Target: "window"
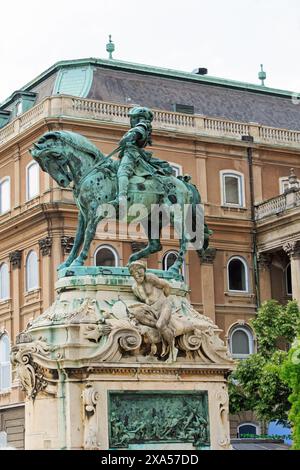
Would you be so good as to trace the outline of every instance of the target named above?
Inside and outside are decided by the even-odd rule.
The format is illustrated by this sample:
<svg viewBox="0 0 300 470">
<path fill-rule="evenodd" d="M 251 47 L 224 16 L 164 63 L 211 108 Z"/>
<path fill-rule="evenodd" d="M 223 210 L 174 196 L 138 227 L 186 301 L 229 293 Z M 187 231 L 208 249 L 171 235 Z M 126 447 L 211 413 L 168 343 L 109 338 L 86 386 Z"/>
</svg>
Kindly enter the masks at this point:
<svg viewBox="0 0 300 470">
<path fill-rule="evenodd" d="M 8 178 L 4 178 L 0 183 L 0 214 L 4 214 L 10 210 L 10 179 Z"/>
<path fill-rule="evenodd" d="M 7 334 L 3 334 L 0 338 L 0 391 L 4 391 L 9 389 L 11 385 L 11 376 L 10 353 L 10 343 L 9 338 Z"/>
<path fill-rule="evenodd" d="M 27 166 L 26 191 L 26 199 L 29 200 L 39 195 L 39 167 L 37 163 L 36 162 L 32 162 Z"/>
<path fill-rule="evenodd" d="M 253 354 L 254 350 L 254 342 L 253 335 L 251 331 L 248 327 L 242 326 L 237 326 L 232 329 L 230 334 L 229 341 L 230 351 L 233 357 L 237 359 L 242 359 L 247 358 L 251 354 Z"/>
<path fill-rule="evenodd" d="M 285 270 L 285 279 L 286 291 L 287 295 L 292 295 L 292 283 L 291 270 L 291 266 L 289 262 Z"/>
<path fill-rule="evenodd" d="M 180 165 L 175 164 L 171 162 L 170 163 L 170 164 L 172 168 L 173 172 L 173 176 L 177 177 L 178 176 L 182 175 L 182 166 Z"/>
<path fill-rule="evenodd" d="M 27 257 L 26 262 L 26 290 L 29 291 L 38 288 L 39 281 L 38 268 L 38 260 L 37 255 L 35 251 L 30 251 L 30 252 Z"/>
<path fill-rule="evenodd" d="M 163 270 L 166 271 L 175 263 L 178 257 L 178 252 L 176 251 L 170 251 L 164 254 L 162 262 Z"/>
<path fill-rule="evenodd" d="M 96 251 L 94 257 L 94 264 L 97 266 L 108 266 L 115 267 L 119 266 L 119 257 L 117 251 L 112 247 L 108 245 L 101 245 Z"/>
<path fill-rule="evenodd" d="M 221 172 L 222 203 L 222 205 L 237 207 L 244 207 L 245 203 L 244 188 L 244 179 L 243 175 L 239 173 L 225 170 Z"/>
<path fill-rule="evenodd" d="M 8 265 L 5 263 L 3 263 L 0 267 L 0 300 L 4 300 L 9 298 L 9 272 Z"/>
<path fill-rule="evenodd" d="M 249 423 L 244 423 L 238 426 L 238 430 L 237 437 L 239 438 L 243 438 L 243 435 L 250 435 L 248 434 L 255 436 L 259 434 L 259 432 L 258 428 L 255 424 Z"/>
<path fill-rule="evenodd" d="M 246 263 L 243 259 L 238 257 L 234 257 L 229 260 L 227 268 L 228 286 L 229 291 L 238 292 L 248 292 L 249 288 L 248 287 L 248 268 Z"/>
</svg>

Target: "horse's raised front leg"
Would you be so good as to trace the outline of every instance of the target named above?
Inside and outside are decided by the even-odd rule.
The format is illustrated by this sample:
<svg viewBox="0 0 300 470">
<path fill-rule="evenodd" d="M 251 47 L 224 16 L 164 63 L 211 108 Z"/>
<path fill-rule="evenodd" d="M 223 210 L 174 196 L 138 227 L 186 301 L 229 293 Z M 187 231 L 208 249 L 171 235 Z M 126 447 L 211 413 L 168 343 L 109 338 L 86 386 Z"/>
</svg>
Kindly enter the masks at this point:
<svg viewBox="0 0 300 470">
<path fill-rule="evenodd" d="M 84 264 L 84 262 L 87 258 L 89 249 L 92 241 L 93 241 L 98 223 L 99 223 L 99 218 L 96 217 L 96 214 L 93 213 L 89 215 L 84 235 L 84 239 L 82 248 L 80 253 L 78 257 L 71 263 L 70 267 L 80 266 Z"/>
<path fill-rule="evenodd" d="M 78 253 L 80 246 L 82 243 L 84 238 L 85 226 L 85 220 L 83 214 L 79 211 L 78 218 L 78 224 L 74 242 L 74 244 L 70 253 L 68 257 L 65 262 L 64 262 L 57 267 L 57 270 L 60 270 L 70 266 L 70 265 L 76 257 Z"/>
</svg>

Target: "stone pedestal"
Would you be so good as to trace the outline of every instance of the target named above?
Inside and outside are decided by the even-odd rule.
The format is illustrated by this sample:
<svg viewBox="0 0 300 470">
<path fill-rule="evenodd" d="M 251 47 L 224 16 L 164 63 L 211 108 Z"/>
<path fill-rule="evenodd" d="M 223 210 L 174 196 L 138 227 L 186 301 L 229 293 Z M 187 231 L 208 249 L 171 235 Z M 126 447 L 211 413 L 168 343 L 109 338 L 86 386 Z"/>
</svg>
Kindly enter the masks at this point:
<svg viewBox="0 0 300 470">
<path fill-rule="evenodd" d="M 20 380 L 27 394 L 25 407 L 26 419 L 25 449 L 230 449 L 226 376 L 233 367 L 233 362 L 229 357 L 225 346 L 219 338 L 220 331 L 212 321 L 193 310 L 186 298 L 186 288 L 182 282 L 169 280 L 171 292 L 168 298 L 172 306 L 172 320 L 177 356 L 172 362 L 164 350 L 162 338 L 157 330 L 138 323 L 132 316 L 131 309 L 139 303 L 132 290 L 133 280 L 126 269 L 93 270 L 89 275 L 81 276 L 79 271 L 57 281 L 57 296 L 53 305 L 32 323 L 17 337 L 17 344 L 13 349 L 13 363 L 18 369 Z M 157 273 L 161 278 L 166 275 Z"/>
</svg>

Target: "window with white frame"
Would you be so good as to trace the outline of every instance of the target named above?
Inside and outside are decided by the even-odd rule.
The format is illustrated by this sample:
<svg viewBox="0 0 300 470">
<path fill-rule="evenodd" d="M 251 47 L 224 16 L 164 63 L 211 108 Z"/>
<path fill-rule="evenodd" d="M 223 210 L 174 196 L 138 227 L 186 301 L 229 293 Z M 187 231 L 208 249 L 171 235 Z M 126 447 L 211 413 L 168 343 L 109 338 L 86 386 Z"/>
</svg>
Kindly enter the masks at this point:
<svg viewBox="0 0 300 470">
<path fill-rule="evenodd" d="M 0 182 L 0 214 L 3 214 L 9 211 L 11 207 L 10 196 L 10 179 L 11 178 L 7 177 Z"/>
<path fill-rule="evenodd" d="M 39 167 L 37 163 L 36 162 L 32 162 L 27 166 L 26 185 L 26 200 L 30 200 L 38 196 L 40 191 L 39 182 Z"/>
<path fill-rule="evenodd" d="M 9 298 L 9 271 L 8 266 L 6 263 L 2 263 L 0 267 L 0 300 L 5 300 Z"/>
<path fill-rule="evenodd" d="M 164 271 L 167 271 L 176 261 L 178 257 L 178 252 L 176 251 L 169 251 L 165 253 L 162 260 L 162 266 Z"/>
<path fill-rule="evenodd" d="M 246 262 L 243 258 L 239 257 L 232 257 L 229 261 L 227 267 L 228 290 L 232 292 L 249 292 L 248 275 L 248 267 Z"/>
<path fill-rule="evenodd" d="M 246 326 L 235 326 L 231 331 L 229 337 L 229 341 L 230 351 L 233 357 L 237 359 L 246 359 L 249 355 L 254 353 L 254 340 L 252 331 Z"/>
<path fill-rule="evenodd" d="M 5 391 L 11 388 L 11 375 L 10 352 L 10 342 L 9 338 L 7 334 L 3 334 L 0 337 L 0 391 Z"/>
<path fill-rule="evenodd" d="M 28 291 L 39 288 L 39 282 L 38 263 L 38 259 L 37 255 L 35 251 L 30 251 L 28 255 L 27 254 L 26 265 L 26 290 Z"/>
<path fill-rule="evenodd" d="M 170 164 L 172 168 L 173 172 L 173 176 L 177 177 L 178 176 L 182 175 L 182 166 L 174 163 L 170 162 Z"/>
<path fill-rule="evenodd" d="M 243 174 L 237 172 L 224 170 L 220 172 L 221 182 L 221 193 L 222 205 L 224 206 L 241 207 L 245 206 L 244 183 L 244 178 Z"/>
<path fill-rule="evenodd" d="M 284 194 L 290 187 L 289 177 L 282 177 L 280 178 L 279 179 L 279 188 L 280 194 Z M 297 178 L 298 188 L 300 188 L 300 180 L 298 179 Z"/>
<path fill-rule="evenodd" d="M 112 246 L 108 245 L 102 245 L 95 250 L 94 261 L 95 266 L 103 266 L 118 267 L 119 265 L 119 257 L 118 253 Z"/>
</svg>

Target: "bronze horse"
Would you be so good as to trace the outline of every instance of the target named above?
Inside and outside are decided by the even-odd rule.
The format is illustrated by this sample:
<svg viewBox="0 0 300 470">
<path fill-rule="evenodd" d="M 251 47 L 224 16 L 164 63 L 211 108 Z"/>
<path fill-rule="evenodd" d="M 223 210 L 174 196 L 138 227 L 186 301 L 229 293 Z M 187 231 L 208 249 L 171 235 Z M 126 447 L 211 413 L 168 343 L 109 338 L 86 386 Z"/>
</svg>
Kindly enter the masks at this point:
<svg viewBox="0 0 300 470">
<path fill-rule="evenodd" d="M 95 234 L 98 223 L 106 217 L 107 213 L 100 209 L 116 198 L 117 190 L 117 180 L 116 175 L 119 162 L 102 154 L 100 150 L 87 139 L 79 134 L 68 131 L 54 131 L 46 133 L 36 142 L 31 150 L 32 157 L 37 161 L 43 171 L 48 172 L 60 187 L 67 188 L 72 182 L 74 198 L 79 211 L 78 225 L 73 248 L 65 262 L 60 265 L 58 269 L 83 265 L 88 255 L 88 251 Z M 181 209 L 183 215 L 185 206 L 191 207 L 192 226 L 189 230 L 183 216 L 180 222 L 173 215 L 171 219 L 171 225 L 181 224 L 180 250 L 177 260 L 169 270 L 175 278 L 179 276 L 187 248 L 187 244 L 193 242 L 192 230 L 197 230 L 199 249 L 205 250 L 208 245 L 209 231 L 204 223 L 204 219 L 200 196 L 196 187 L 179 177 L 167 176 L 144 178 L 133 176 L 130 181 L 127 209 L 127 220 L 129 222 L 131 210 L 135 204 L 142 204 L 145 209 L 145 215 L 142 221 L 143 225 L 148 231 L 148 245 L 144 248 L 130 256 L 129 263 L 148 256 L 161 250 L 160 233 L 164 222 L 161 216 L 157 221 L 158 229 L 156 238 L 151 238 L 153 219 L 151 215 L 154 205 L 170 210 L 175 203 Z M 196 216 L 200 222 L 196 228 Z M 118 210 L 115 217 L 120 218 Z"/>
</svg>

